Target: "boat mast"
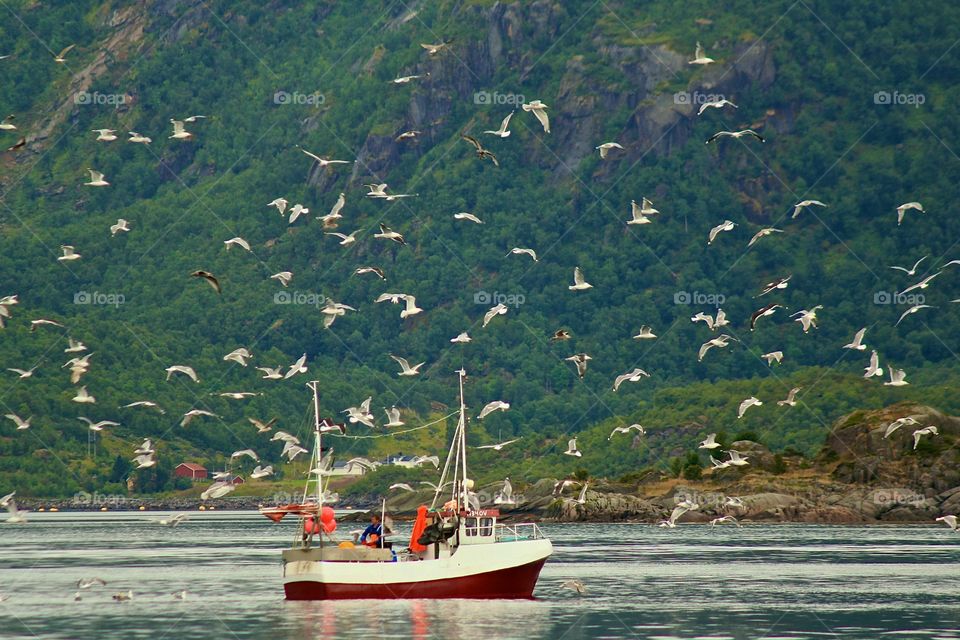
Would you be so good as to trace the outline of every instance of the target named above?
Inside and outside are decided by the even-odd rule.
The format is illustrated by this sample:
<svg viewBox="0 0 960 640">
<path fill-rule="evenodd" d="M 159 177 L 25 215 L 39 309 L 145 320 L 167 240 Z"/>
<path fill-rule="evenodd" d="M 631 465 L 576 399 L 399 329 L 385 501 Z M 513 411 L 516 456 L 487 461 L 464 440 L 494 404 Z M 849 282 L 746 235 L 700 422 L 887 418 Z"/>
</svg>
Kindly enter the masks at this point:
<svg viewBox="0 0 960 640">
<path fill-rule="evenodd" d="M 468 489 L 466 485 L 467 480 L 466 441 L 465 431 L 466 429 L 466 408 L 464 398 L 464 389 L 463 382 L 467 372 L 462 368 L 458 371 L 459 377 L 460 405 L 459 445 L 462 468 L 461 486 L 462 500 L 460 504 L 462 509 L 469 505 L 468 499 Z"/>
<path fill-rule="evenodd" d="M 305 385 L 313 391 L 314 425 L 314 450 L 311 463 L 311 467 L 308 471 L 308 476 L 316 475 L 316 499 L 317 507 L 316 526 L 319 526 L 323 502 L 322 446 L 322 437 L 320 429 L 319 403 L 318 392 L 318 381 L 312 381 Z M 306 503 L 307 495 L 309 491 L 310 478 L 308 478 L 304 493 L 304 498 L 303 502 Z M 320 538 L 320 545 L 323 546 L 323 537 L 321 533 Z"/>
</svg>

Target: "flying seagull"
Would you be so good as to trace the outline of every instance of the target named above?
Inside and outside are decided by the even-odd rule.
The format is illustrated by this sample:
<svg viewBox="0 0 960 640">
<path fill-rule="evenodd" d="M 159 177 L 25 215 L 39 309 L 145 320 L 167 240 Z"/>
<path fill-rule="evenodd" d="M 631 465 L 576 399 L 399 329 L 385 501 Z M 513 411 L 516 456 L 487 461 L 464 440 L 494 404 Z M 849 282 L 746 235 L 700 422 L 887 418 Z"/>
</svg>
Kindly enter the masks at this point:
<svg viewBox="0 0 960 640">
<path fill-rule="evenodd" d="M 614 391 L 617 391 L 623 382 L 637 382 L 641 381 L 643 377 L 650 377 L 650 374 L 639 368 L 634 368 L 633 370 L 620 375 L 616 377 L 613 387 Z"/>
<path fill-rule="evenodd" d="M 478 419 L 482 419 L 494 411 L 505 411 L 510 408 L 510 404 L 506 402 L 497 400 L 489 403 L 485 405 L 478 416 Z"/>
<path fill-rule="evenodd" d="M 390 354 L 390 357 L 396 361 L 401 367 L 401 371 L 396 375 L 403 376 L 414 376 L 420 373 L 419 369 L 426 363 L 423 362 L 411 367 L 406 359 Z"/>
<path fill-rule="evenodd" d="M 804 200 L 794 205 L 794 209 L 791 218 L 797 218 L 803 210 L 810 206 L 826 207 L 827 205 L 817 200 Z"/>
<path fill-rule="evenodd" d="M 545 133 L 550 133 L 550 126 L 548 114 L 545 112 L 549 107 L 539 100 L 534 100 L 529 103 L 523 103 L 520 107 L 525 111 L 532 112 L 542 126 Z"/>
<path fill-rule="evenodd" d="M 505 138 L 510 136 L 512 132 L 508 130 L 510 120 L 514 114 L 514 110 L 502 120 L 499 130 L 487 130 L 482 133 L 495 135 L 501 138 Z"/>
<path fill-rule="evenodd" d="M 587 362 L 593 359 L 585 353 L 580 353 L 564 359 L 575 363 L 578 375 L 581 380 L 583 379 L 587 370 Z"/>
<path fill-rule="evenodd" d="M 725 221 L 711 229 L 708 238 L 708 245 L 712 244 L 718 235 L 722 232 L 727 232 L 731 231 L 736 227 L 735 223 L 729 220 L 725 220 Z"/>
<path fill-rule="evenodd" d="M 796 396 L 798 392 L 803 388 L 800 387 L 795 387 L 790 390 L 787 395 L 786 399 L 777 401 L 778 406 L 791 406 L 791 407 L 796 405 Z"/>
<path fill-rule="evenodd" d="M 745 413 L 750 407 L 755 406 L 760 406 L 764 403 L 755 397 L 751 396 L 740 403 L 738 410 L 738 419 L 742 418 Z"/>
<path fill-rule="evenodd" d="M 723 137 L 730 137 L 736 139 L 746 136 L 752 136 L 761 142 L 765 142 L 765 138 L 751 129 L 742 130 L 733 132 L 729 131 L 719 131 L 708 138 L 705 142 L 708 144 L 717 140 Z"/>
<path fill-rule="evenodd" d="M 577 266 L 574 271 L 574 284 L 569 286 L 568 289 L 574 291 L 585 290 L 593 287 L 593 285 L 585 281 L 581 268 Z"/>
<path fill-rule="evenodd" d="M 859 350 L 861 351 L 867 348 L 862 342 L 867 328 L 865 327 L 857 331 L 852 342 L 841 347 L 847 349 Z"/>
<path fill-rule="evenodd" d="M 730 106 L 736 109 L 737 105 L 730 101 L 724 98 L 716 101 L 712 101 L 703 103 L 700 107 L 698 111 L 698 116 L 703 114 L 708 108 L 715 108 L 719 109 L 725 106 Z"/>
<path fill-rule="evenodd" d="M 606 142 L 608 143 L 603 143 L 594 148 L 599 151 L 600 159 L 606 159 L 611 149 L 623 150 L 623 147 L 619 144 L 615 142 Z"/>
<path fill-rule="evenodd" d="M 699 41 L 697 41 L 695 49 L 694 58 L 688 62 L 688 64 L 695 65 L 706 65 L 715 62 L 712 58 L 707 57 L 703 48 Z"/>
<path fill-rule="evenodd" d="M 904 272 L 908 275 L 913 276 L 915 275 L 918 267 L 929 256 L 925 256 L 920 259 L 909 269 L 904 267 L 896 266 L 890 266 L 889 269 L 899 270 Z"/>
<path fill-rule="evenodd" d="M 219 294 L 221 293 L 221 288 L 218 279 L 210 272 L 202 270 L 198 270 L 191 273 L 191 277 L 200 278 L 204 280 Z"/>
<path fill-rule="evenodd" d="M 897 225 L 900 226 L 904 218 L 906 212 L 910 210 L 915 210 L 921 213 L 926 213 L 921 203 L 914 201 L 915 202 L 910 202 L 899 205 L 896 209 L 897 213 Z"/>
</svg>

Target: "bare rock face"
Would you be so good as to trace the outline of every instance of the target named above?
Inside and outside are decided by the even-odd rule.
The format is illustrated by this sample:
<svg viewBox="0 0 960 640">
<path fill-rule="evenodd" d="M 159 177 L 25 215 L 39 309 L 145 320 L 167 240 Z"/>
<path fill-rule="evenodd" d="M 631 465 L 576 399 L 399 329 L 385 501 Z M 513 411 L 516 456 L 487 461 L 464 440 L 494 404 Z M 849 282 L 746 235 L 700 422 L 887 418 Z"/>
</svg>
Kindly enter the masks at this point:
<svg viewBox="0 0 960 640">
<path fill-rule="evenodd" d="M 839 420 L 829 434 L 817 460 L 818 464 L 834 466 L 833 475 L 839 481 L 850 483 L 895 483 L 911 487 L 929 497 L 960 484 L 960 453 L 953 446 L 960 435 L 960 419 L 947 416 L 928 406 L 902 403 L 876 411 L 855 412 Z M 919 424 L 902 426 L 886 438 L 883 437 L 888 424 L 907 415 L 913 417 Z M 939 434 L 924 437 L 915 450 L 913 431 L 931 425 L 937 427 Z"/>
<path fill-rule="evenodd" d="M 613 522 L 635 520 L 650 522 L 666 517 L 669 512 L 658 505 L 636 496 L 611 493 L 599 493 L 588 490 L 585 503 L 581 505 L 573 500 L 556 499 L 547 510 L 546 515 L 559 521 L 567 522 L 578 521 L 592 521 Z"/>
</svg>

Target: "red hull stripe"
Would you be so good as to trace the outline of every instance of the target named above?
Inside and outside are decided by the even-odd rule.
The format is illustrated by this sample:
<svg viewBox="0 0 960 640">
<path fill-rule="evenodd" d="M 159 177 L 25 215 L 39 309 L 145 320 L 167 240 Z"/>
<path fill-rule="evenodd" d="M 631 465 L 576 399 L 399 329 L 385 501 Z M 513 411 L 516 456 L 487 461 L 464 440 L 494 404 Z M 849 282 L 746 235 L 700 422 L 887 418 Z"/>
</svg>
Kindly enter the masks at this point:
<svg viewBox="0 0 960 640">
<path fill-rule="evenodd" d="M 524 599 L 531 598 L 540 572 L 546 559 L 527 564 L 491 572 L 455 578 L 419 582 L 382 584 L 360 584 L 326 583 L 315 581 L 305 581 L 289 582 L 284 586 L 287 600 L 370 599 L 430 599 L 453 598 L 486 599 Z"/>
</svg>

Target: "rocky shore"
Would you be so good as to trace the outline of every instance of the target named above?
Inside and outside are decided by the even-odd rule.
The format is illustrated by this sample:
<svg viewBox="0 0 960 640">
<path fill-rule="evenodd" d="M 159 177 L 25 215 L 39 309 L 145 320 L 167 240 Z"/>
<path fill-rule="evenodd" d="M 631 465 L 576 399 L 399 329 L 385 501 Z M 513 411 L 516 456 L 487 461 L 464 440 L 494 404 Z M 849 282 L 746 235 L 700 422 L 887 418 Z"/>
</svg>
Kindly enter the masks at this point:
<svg viewBox="0 0 960 640">
<path fill-rule="evenodd" d="M 748 466 L 705 470 L 698 481 L 652 474 L 633 484 L 597 479 L 576 480 L 558 496 L 554 493 L 558 478 L 543 479 L 531 484 L 513 483 L 518 505 L 500 508 L 506 519 L 569 522 L 631 522 L 654 523 L 666 519 L 678 503 L 695 504 L 677 522 L 704 522 L 728 514 L 741 521 L 849 524 L 932 523 L 937 516 L 960 513 L 960 418 L 945 415 L 928 406 L 901 403 L 878 411 L 856 412 L 837 420 L 815 459 L 774 454 L 758 442 L 740 441 L 729 445 L 750 460 Z M 195 498 L 124 498 L 87 493 L 61 500 L 23 500 L 22 507 L 34 510 L 83 511 L 145 511 L 254 510 L 270 501 L 261 497 L 226 497 L 206 502 Z M 397 494 L 388 500 L 388 510 L 396 517 L 412 516 L 419 504 L 430 503 L 432 491 Z M 340 519 L 366 518 L 365 510 L 380 508 L 380 495 L 345 497 L 336 508 L 357 510 L 357 515 L 343 514 Z M 502 483 L 498 482 L 477 488 L 482 504 L 491 504 Z M 937 427 L 939 434 L 914 446 L 913 430 L 932 425 Z M 888 425 L 906 416 L 917 423 L 904 425 L 885 437 Z M 587 489 L 582 503 L 575 499 L 586 482 Z"/>
</svg>

